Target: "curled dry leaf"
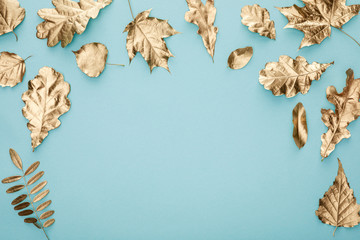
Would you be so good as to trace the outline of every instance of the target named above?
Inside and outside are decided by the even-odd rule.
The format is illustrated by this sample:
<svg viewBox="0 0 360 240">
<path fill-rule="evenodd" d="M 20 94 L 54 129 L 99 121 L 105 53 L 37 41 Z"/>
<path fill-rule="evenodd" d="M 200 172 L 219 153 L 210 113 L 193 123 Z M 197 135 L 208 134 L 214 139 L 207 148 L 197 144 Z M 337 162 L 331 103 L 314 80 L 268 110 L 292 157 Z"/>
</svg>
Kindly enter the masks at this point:
<svg viewBox="0 0 360 240">
<path fill-rule="evenodd" d="M 354 72 L 350 69 L 345 73 L 347 74 L 346 85 L 344 88 L 342 93 L 337 93 L 335 86 L 329 86 L 326 91 L 328 101 L 335 105 L 335 112 L 330 109 L 321 109 L 322 116 L 322 120 L 327 127 L 328 127 L 328 131 L 321 136 L 322 143 L 321 150 L 321 156 L 324 158 L 328 157 L 335 147 L 342 139 L 346 138 L 350 138 L 351 135 L 347 128 L 350 123 L 355 120 L 360 116 L 360 105 L 359 101 L 360 95 L 360 79 L 354 79 Z"/>
<path fill-rule="evenodd" d="M 213 59 L 215 51 L 215 46 L 218 30 L 218 28 L 213 26 L 215 21 L 216 13 L 216 9 L 214 5 L 214 0 L 207 0 L 206 4 L 204 5 L 201 0 L 186 0 L 189 8 L 189 11 L 185 15 L 185 19 L 187 22 L 195 24 L 199 27 L 198 34 L 202 37 L 204 45 Z"/>
<path fill-rule="evenodd" d="M 82 34 L 85 30 L 90 19 L 90 18 L 95 19 L 101 10 L 112 2 L 112 0 L 100 0 L 96 1 L 90 0 L 81 0 L 77 2 L 69 0 L 53 0 L 52 2 L 56 9 L 42 9 L 38 11 L 38 15 L 45 20 L 37 26 L 37 37 L 40 39 L 48 38 L 47 44 L 50 48 L 56 45 L 61 41 L 61 46 L 66 47 L 73 39 L 75 33 Z"/>
<path fill-rule="evenodd" d="M 73 51 L 76 57 L 77 64 L 81 71 L 83 72 L 90 77 L 98 77 L 103 71 L 104 70 L 107 59 L 108 54 L 108 50 L 105 45 L 104 45 L 100 43 L 94 43 L 91 43 L 83 45 L 78 51 Z"/>
<path fill-rule="evenodd" d="M 25 9 L 20 7 L 19 1 L 15 0 L 0 0 L 0 35 L 2 35 L 6 33 L 12 32 L 15 34 L 17 40 L 17 38 L 16 34 L 13 31 L 23 20 L 25 16 Z"/>
<path fill-rule="evenodd" d="M 64 78 L 62 74 L 49 67 L 44 67 L 39 70 L 39 74 L 34 79 L 29 81 L 28 86 L 28 90 L 22 96 L 25 106 L 22 111 L 24 117 L 30 121 L 27 126 L 31 132 L 32 144 L 33 150 L 42 143 L 49 131 L 59 127 L 61 123 L 58 118 L 70 109 L 70 101 L 67 97 L 70 91 L 70 85 L 64 81 Z"/>
<path fill-rule="evenodd" d="M 284 55 L 279 57 L 279 62 L 271 62 L 266 64 L 265 69 L 260 71 L 259 82 L 263 85 L 265 89 L 270 90 L 275 96 L 279 96 L 284 94 L 288 98 L 293 97 L 299 93 L 305 94 L 309 91 L 311 84 L 313 80 L 319 80 L 321 76 L 326 70 L 329 66 L 333 64 L 334 62 L 326 64 L 320 64 L 316 62 L 309 64 L 304 57 L 299 56 L 294 60 L 288 56 Z"/>
<path fill-rule="evenodd" d="M 247 47 L 245 48 L 240 48 L 236 50 L 231 53 L 228 59 L 228 66 L 232 69 L 240 69 L 246 66 L 251 59 L 253 55 L 253 48 L 251 47 Z"/>
<path fill-rule="evenodd" d="M 268 37 L 268 38 L 272 39 L 276 39 L 276 33 L 274 21 L 270 21 L 270 15 L 267 9 L 266 8 L 262 8 L 257 4 L 253 4 L 255 5 L 248 5 L 243 7 L 241 11 L 242 23 L 243 24 L 248 27 L 249 30 L 253 32 L 258 33 L 262 36 Z"/>
<path fill-rule="evenodd" d="M 301 149 L 306 143 L 308 136 L 306 113 L 305 109 L 302 103 L 300 101 L 295 107 L 293 110 L 293 123 L 294 127 L 293 132 L 293 137 L 295 142 L 299 149 Z"/>
<path fill-rule="evenodd" d="M 0 86 L 4 87 L 9 86 L 9 87 L 13 87 L 19 83 L 22 82 L 25 72 L 26 68 L 25 67 L 25 60 L 24 60 L 16 54 L 7 52 L 1 52 L 0 55 Z"/>
<path fill-rule="evenodd" d="M 149 17 L 151 10 L 147 10 L 138 14 L 135 19 L 126 26 L 124 32 L 128 32 L 127 39 L 126 47 L 128 52 L 130 63 L 135 56 L 139 51 L 149 66 L 151 71 L 156 67 L 163 67 L 169 71 L 168 64 L 168 59 L 173 56 L 167 47 L 164 38 L 172 36 L 179 33 L 165 20 L 162 20 L 157 18 Z"/>
<path fill-rule="evenodd" d="M 301 8 L 296 5 L 289 7 L 277 8 L 285 16 L 286 16 L 289 22 L 284 28 L 294 28 L 303 32 L 305 36 L 302 41 L 299 48 L 310 46 L 314 44 L 319 44 L 326 38 L 331 36 L 331 26 L 339 29 L 352 18 L 357 15 L 360 9 L 360 5 L 356 5 L 346 6 L 346 0 L 330 0 L 332 1 L 324 0 L 303 0 L 305 6 Z"/>
<path fill-rule="evenodd" d="M 338 169 L 338 173 L 333 184 L 325 194 L 323 198 L 319 202 L 319 207 L 315 213 L 323 223 L 331 225 L 336 227 L 334 233 L 338 227 L 352 227 L 358 225 L 360 222 L 360 217 L 359 213 L 360 209 L 360 205 L 358 205 L 354 196 L 353 190 L 351 189 L 346 176 L 340 160 L 338 159 L 339 168 Z"/>
</svg>

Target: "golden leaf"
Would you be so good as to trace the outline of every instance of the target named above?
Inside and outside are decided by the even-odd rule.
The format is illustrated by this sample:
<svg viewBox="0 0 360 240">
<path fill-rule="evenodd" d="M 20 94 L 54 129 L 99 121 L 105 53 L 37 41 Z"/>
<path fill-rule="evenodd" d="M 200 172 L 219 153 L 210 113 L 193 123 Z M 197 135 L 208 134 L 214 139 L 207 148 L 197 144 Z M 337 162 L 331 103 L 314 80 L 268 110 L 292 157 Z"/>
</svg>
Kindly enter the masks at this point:
<svg viewBox="0 0 360 240">
<path fill-rule="evenodd" d="M 70 109 L 70 101 L 67 97 L 70 91 L 70 85 L 64 81 L 64 78 L 62 74 L 49 67 L 44 67 L 39 70 L 39 74 L 34 79 L 29 81 L 28 86 L 28 90 L 22 96 L 25 106 L 22 111 L 24 117 L 30 121 L 27 126 L 31 132 L 32 144 L 33 152 L 38 145 L 39 146 L 47 135 L 49 131 L 59 127 L 61 123 L 58 118 Z"/>
<path fill-rule="evenodd" d="M 27 216 L 33 214 L 34 212 L 35 211 L 31 210 L 27 209 L 29 210 L 24 210 L 19 212 L 18 215 L 21 216 Z"/>
<path fill-rule="evenodd" d="M 251 47 L 247 47 L 245 48 L 240 48 L 234 51 L 229 55 L 228 62 L 228 66 L 232 69 L 240 69 L 246 66 L 251 59 L 253 55 L 253 48 Z"/>
<path fill-rule="evenodd" d="M 320 64 L 316 62 L 309 64 L 304 57 L 299 56 L 294 60 L 288 56 L 284 55 L 279 57 L 279 62 L 271 62 L 266 64 L 265 69 L 260 71 L 259 82 L 263 85 L 265 89 L 270 90 L 275 96 L 279 96 L 284 94 L 288 98 L 293 97 L 300 92 L 300 93 L 305 94 L 309 91 L 311 84 L 313 80 L 319 80 L 321 76 L 326 70 L 329 66 L 333 64 L 334 62 L 326 64 Z"/>
<path fill-rule="evenodd" d="M 130 63 L 135 56 L 137 52 L 140 52 L 143 57 L 148 64 L 152 73 L 153 67 L 163 67 L 169 71 L 168 64 L 168 59 L 173 56 L 167 47 L 164 38 L 172 36 L 179 33 L 174 29 L 172 28 L 170 24 L 168 24 L 167 20 L 162 20 L 157 18 L 149 17 L 151 10 L 152 9 L 139 13 L 133 21 L 126 26 L 124 32 L 128 32 L 127 39 L 126 47 L 128 52 Z"/>
<path fill-rule="evenodd" d="M 294 127 L 293 132 L 293 137 L 295 142 L 299 149 L 301 149 L 306 143 L 308 135 L 307 123 L 306 116 L 306 112 L 304 107 L 302 103 L 300 101 L 295 107 L 293 110 L 293 123 Z"/>
<path fill-rule="evenodd" d="M 81 71 L 83 72 L 90 77 L 98 77 L 103 71 L 104 70 L 107 59 L 108 54 L 108 50 L 105 45 L 99 43 L 93 42 L 95 43 L 91 43 L 83 45 L 78 51 L 73 51 L 76 57 L 77 64 Z"/>
<path fill-rule="evenodd" d="M 13 193 L 17 192 L 21 190 L 26 186 L 23 185 L 16 185 L 12 187 L 11 187 L 5 191 L 7 192 L 5 193 Z"/>
<path fill-rule="evenodd" d="M 25 194 L 23 194 L 13 200 L 11 203 L 12 205 L 16 205 L 20 203 L 26 199 L 27 197 L 27 195 Z"/>
<path fill-rule="evenodd" d="M 48 200 L 44 202 L 39 205 L 36 209 L 37 212 L 44 210 L 45 208 L 49 206 L 52 202 L 51 200 Z"/>
<path fill-rule="evenodd" d="M 42 192 L 37 195 L 33 198 L 33 201 L 34 203 L 39 201 L 45 197 L 49 192 L 49 190 L 46 190 Z"/>
<path fill-rule="evenodd" d="M 44 181 L 38 184 L 34 187 L 31 189 L 30 194 L 34 194 L 38 192 L 44 188 L 46 186 L 47 182 L 48 181 Z"/>
<path fill-rule="evenodd" d="M 55 221 L 55 219 L 50 219 L 46 221 L 43 225 L 44 228 L 46 228 L 52 225 Z"/>
<path fill-rule="evenodd" d="M 218 28 L 213 26 L 215 21 L 216 13 L 216 9 L 214 6 L 214 0 L 207 0 L 206 4 L 204 5 L 201 0 L 186 0 L 189 8 L 189 11 L 185 15 L 185 19 L 187 22 L 195 24 L 199 27 L 198 34 L 202 37 L 204 45 L 209 53 L 213 59 L 214 58 L 215 46 L 218 30 Z"/>
<path fill-rule="evenodd" d="M 284 28 L 294 28 L 303 32 L 304 36 L 299 48 L 310 46 L 314 44 L 320 44 L 326 37 L 330 37 L 331 33 L 331 26 L 339 29 L 352 18 L 357 15 L 360 9 L 360 5 L 356 5 L 346 6 L 346 0 L 330 0 L 332 1 L 324 0 L 303 0 L 305 6 L 301 8 L 296 5 L 289 7 L 277 8 L 285 16 L 286 16 L 289 22 Z"/>
<path fill-rule="evenodd" d="M 37 219 L 33 218 L 28 218 L 24 219 L 24 222 L 27 223 L 36 223 L 37 221 Z"/>
<path fill-rule="evenodd" d="M 35 171 L 38 167 L 40 164 L 40 162 L 38 161 L 36 162 L 34 162 L 25 172 L 25 176 L 29 175 Z"/>
<path fill-rule="evenodd" d="M 9 86 L 9 87 L 13 87 L 19 83 L 22 82 L 25 72 L 26 68 L 25 67 L 25 60 L 24 60 L 16 54 L 7 52 L 1 52 L 0 55 L 0 86 L 4 87 Z"/>
<path fill-rule="evenodd" d="M 7 183 L 12 183 L 21 179 L 23 177 L 21 176 L 10 176 L 12 177 L 8 177 L 2 180 L 3 185 L 4 184 Z"/>
<path fill-rule="evenodd" d="M 41 214 L 39 218 L 41 219 L 45 219 L 50 217 L 51 216 L 56 212 L 52 210 L 49 211 L 47 211 Z"/>
<path fill-rule="evenodd" d="M 328 101 L 335 105 L 335 112 L 330 109 L 321 109 L 322 116 L 322 120 L 327 127 L 328 127 L 328 131 L 321 136 L 322 143 L 321 150 L 321 156 L 324 158 L 328 157 L 335 147 L 342 139 L 346 138 L 350 138 L 351 135 L 347 128 L 350 123 L 355 120 L 360 116 L 360 105 L 359 101 L 360 95 L 360 79 L 354 79 L 354 74 L 351 68 L 345 73 L 347 74 L 346 85 L 344 88 L 342 93 L 337 93 L 335 86 L 329 86 L 326 91 Z"/>
<path fill-rule="evenodd" d="M 27 185 L 29 186 L 36 182 L 37 181 L 44 175 L 44 171 L 41 171 L 39 172 L 32 177 L 28 180 Z"/>
<path fill-rule="evenodd" d="M 26 202 L 22 203 L 14 207 L 14 210 L 21 210 L 28 207 L 29 205 L 30 207 L 30 203 L 29 202 Z"/>
<path fill-rule="evenodd" d="M 0 0 L 0 35 L 2 35 L 6 33 L 13 32 L 16 37 L 16 41 L 17 40 L 17 36 L 14 32 L 13 30 L 22 22 L 25 16 L 25 9 L 20 7 L 19 1 L 15 0 Z"/>
<path fill-rule="evenodd" d="M 241 11 L 242 23 L 243 24 L 248 27 L 249 30 L 253 32 L 258 33 L 262 36 L 263 36 L 267 37 L 271 39 L 276 39 L 276 33 L 274 21 L 270 21 L 270 15 L 267 9 L 265 8 L 261 8 L 258 4 L 254 4 L 253 6 L 248 5 L 243 7 Z"/>
<path fill-rule="evenodd" d="M 9 152 L 11 159 L 15 166 L 21 170 L 22 170 L 22 161 L 20 157 L 15 150 L 14 150 L 10 148 Z"/>
<path fill-rule="evenodd" d="M 81 0 L 77 2 L 69 0 L 53 0 L 52 2 L 56 9 L 42 9 L 38 11 L 38 15 L 45 20 L 37 26 L 37 37 L 40 39 L 48 38 L 47 44 L 50 48 L 56 45 L 61 41 L 61 46 L 66 47 L 72 40 L 75 33 L 82 34 L 85 30 L 90 19 L 90 18 L 95 19 L 101 10 L 112 2 L 112 0 L 100 0 L 96 1 L 90 0 Z"/>
<path fill-rule="evenodd" d="M 336 227 L 334 233 L 338 227 L 352 227 L 358 225 L 360 222 L 360 217 L 359 213 L 360 209 L 360 205 L 358 205 L 354 196 L 353 191 L 350 187 L 345 174 L 340 160 L 338 159 L 339 166 L 337 175 L 333 184 L 325 194 L 323 198 L 319 202 L 319 207 L 315 213 L 323 223 L 331 225 Z"/>
</svg>

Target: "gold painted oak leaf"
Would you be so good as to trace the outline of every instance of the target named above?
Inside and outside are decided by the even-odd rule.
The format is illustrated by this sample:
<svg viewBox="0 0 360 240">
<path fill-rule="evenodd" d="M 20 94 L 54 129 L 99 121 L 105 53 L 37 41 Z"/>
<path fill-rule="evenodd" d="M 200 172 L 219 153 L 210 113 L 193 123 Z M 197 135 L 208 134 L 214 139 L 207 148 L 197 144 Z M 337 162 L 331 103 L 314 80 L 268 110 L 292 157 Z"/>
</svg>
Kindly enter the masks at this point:
<svg viewBox="0 0 360 240">
<path fill-rule="evenodd" d="M 19 83 L 22 82 L 25 72 L 26 68 L 25 67 L 25 60 L 24 60 L 16 54 L 7 52 L 4 52 L 0 53 L 0 86 L 5 87 L 10 86 L 8 87 L 13 87 Z"/>
<path fill-rule="evenodd" d="M 248 5 L 243 7 L 241 11 L 241 15 L 242 19 L 241 22 L 246 26 L 248 26 L 248 29 L 253 32 L 258 33 L 262 36 L 264 36 L 275 40 L 276 38 L 276 34 L 275 25 L 274 21 L 270 21 L 270 15 L 267 9 L 263 8 L 262 8 L 257 4 L 253 4 L 255 5 Z"/>
<path fill-rule="evenodd" d="M 83 45 L 78 51 L 74 51 L 73 53 L 75 54 L 78 67 L 80 68 L 80 70 L 90 77 L 98 77 L 103 71 L 104 70 L 107 59 L 108 54 L 108 50 L 104 44 L 93 42 L 95 43 L 91 43 Z"/>
<path fill-rule="evenodd" d="M 56 9 L 42 9 L 38 11 L 38 15 L 45 20 L 37 26 L 37 37 L 40 39 L 48 39 L 47 44 L 50 47 L 56 46 L 60 40 L 63 48 L 71 43 L 75 33 L 82 34 L 85 30 L 90 19 L 90 18 L 95 19 L 101 10 L 112 2 L 112 0 L 100 0 L 96 1 L 90 0 L 81 0 L 77 2 L 69 0 L 53 0 L 52 2 Z"/>
<path fill-rule="evenodd" d="M 295 107 L 293 110 L 293 123 L 294 127 L 293 132 L 293 138 L 298 148 L 300 149 L 305 145 L 307 141 L 308 135 L 307 121 L 305 108 L 301 102 L 299 102 Z"/>
<path fill-rule="evenodd" d="M 354 196 L 353 190 L 351 189 L 346 176 L 340 160 L 338 159 L 339 168 L 338 169 L 338 173 L 333 184 L 325 194 L 323 198 L 319 202 L 319 208 L 315 212 L 318 217 L 323 223 L 331 225 L 336 227 L 333 234 L 335 234 L 336 229 L 339 227 L 352 227 L 358 225 L 360 222 L 360 217 L 359 213 L 360 209 L 360 205 L 358 205 Z"/>
<path fill-rule="evenodd" d="M 331 36 L 331 27 L 341 29 L 343 25 L 357 15 L 360 9 L 360 4 L 346 6 L 346 0 L 303 0 L 305 7 L 299 7 L 295 5 L 289 7 L 277 8 L 285 16 L 286 16 L 289 22 L 284 28 L 294 28 L 303 32 L 304 36 L 299 48 L 301 48 L 315 44 L 319 44 L 326 38 Z"/>
<path fill-rule="evenodd" d="M 70 87 L 69 83 L 65 82 L 62 74 L 49 67 L 44 67 L 39 70 L 39 74 L 34 79 L 29 81 L 28 86 L 28 91 L 24 92 L 22 96 L 25 106 L 22 110 L 23 116 L 29 120 L 27 126 L 31 132 L 32 144 L 33 150 L 40 145 L 47 135 L 49 131 L 59 127 L 61 123 L 58 118 L 70 109 L 70 101 L 67 97 L 70 91 Z"/>
<path fill-rule="evenodd" d="M 329 66 L 333 64 L 334 62 L 326 64 L 320 64 L 316 62 L 309 64 L 304 57 L 298 56 L 295 60 L 285 55 L 279 57 L 279 62 L 270 62 L 266 64 L 265 69 L 260 70 L 259 78 L 259 82 L 263 85 L 265 89 L 270 90 L 275 96 L 279 96 L 284 94 L 288 98 L 293 97 L 299 93 L 305 94 L 309 91 L 311 84 L 313 80 L 319 80 L 321 76 L 326 70 Z"/>
<path fill-rule="evenodd" d="M 156 67 L 163 67 L 169 71 L 168 64 L 168 59 L 173 56 L 167 47 L 164 38 L 172 36 L 179 33 L 165 20 L 149 17 L 151 10 L 144 11 L 138 14 L 135 19 L 126 26 L 124 32 L 128 32 L 126 46 L 128 52 L 130 63 L 135 56 L 137 52 L 140 52 L 143 57 L 148 64 L 151 72 Z"/>
<path fill-rule="evenodd" d="M 335 105 L 335 112 L 330 109 L 321 109 L 322 116 L 322 120 L 328 129 L 328 131 L 321 136 L 322 143 L 321 150 L 321 156 L 324 158 L 328 157 L 335 148 L 336 144 L 338 144 L 342 139 L 346 138 L 350 138 L 351 135 L 347 127 L 351 122 L 357 119 L 360 115 L 360 104 L 359 100 L 360 96 L 360 79 L 354 79 L 354 75 L 353 70 L 349 69 L 346 73 L 347 74 L 346 85 L 344 88 L 342 93 L 337 93 L 335 86 L 329 86 L 326 91 L 328 101 Z"/>
<path fill-rule="evenodd" d="M 214 5 L 214 0 L 207 0 L 206 4 L 204 5 L 201 0 L 186 0 L 189 8 L 189 11 L 185 15 L 185 19 L 187 22 L 195 24 L 199 27 L 198 34 L 202 37 L 204 45 L 212 58 L 214 58 L 216 38 L 217 38 L 218 28 L 213 26 L 215 21 L 216 13 L 216 9 Z"/>
<path fill-rule="evenodd" d="M 25 9 L 21 7 L 20 6 L 19 2 L 16 0 L 0 0 L 0 35 L 2 35 L 11 32 L 13 32 L 15 35 L 17 41 L 17 36 L 14 32 L 14 30 L 23 20 L 25 16 Z"/>
</svg>

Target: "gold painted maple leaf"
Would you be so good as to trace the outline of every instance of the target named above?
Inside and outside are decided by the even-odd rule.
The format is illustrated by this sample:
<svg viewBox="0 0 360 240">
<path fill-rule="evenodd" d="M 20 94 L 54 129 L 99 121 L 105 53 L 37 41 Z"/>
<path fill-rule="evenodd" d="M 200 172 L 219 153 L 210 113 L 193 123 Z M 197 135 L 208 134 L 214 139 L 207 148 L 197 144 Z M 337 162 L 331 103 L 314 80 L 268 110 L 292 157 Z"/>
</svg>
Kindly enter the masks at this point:
<svg viewBox="0 0 360 240">
<path fill-rule="evenodd" d="M 285 16 L 286 16 L 289 22 L 284 28 L 294 28 L 302 31 L 305 35 L 301 43 L 299 48 L 301 48 L 315 44 L 320 44 L 323 40 L 331 35 L 331 27 L 341 29 L 343 25 L 357 15 L 360 9 L 360 4 L 346 6 L 346 0 L 302 0 L 306 4 L 302 8 L 296 5 L 289 7 L 277 8 Z"/>
</svg>

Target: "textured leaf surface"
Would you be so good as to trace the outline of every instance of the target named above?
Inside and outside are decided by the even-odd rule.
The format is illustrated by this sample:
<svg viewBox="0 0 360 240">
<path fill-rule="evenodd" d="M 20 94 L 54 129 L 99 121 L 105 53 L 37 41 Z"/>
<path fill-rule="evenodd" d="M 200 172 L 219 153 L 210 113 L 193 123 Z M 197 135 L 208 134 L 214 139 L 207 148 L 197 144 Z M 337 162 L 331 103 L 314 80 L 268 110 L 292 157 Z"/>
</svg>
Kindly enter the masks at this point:
<svg viewBox="0 0 360 240">
<path fill-rule="evenodd" d="M 30 215 L 34 213 L 33 210 L 27 209 L 29 210 L 24 210 L 19 212 L 18 215 L 21 216 L 26 216 Z"/>
<path fill-rule="evenodd" d="M 28 207 L 29 205 L 30 207 L 30 203 L 29 202 L 26 202 L 22 203 L 14 207 L 14 210 L 21 210 Z"/>
<path fill-rule="evenodd" d="M 12 205 L 16 205 L 20 203 L 26 199 L 27 197 L 27 195 L 25 194 L 23 194 L 13 200 L 11 203 Z"/>
<path fill-rule="evenodd" d="M 20 7 L 19 1 L 15 0 L 0 0 L 0 35 L 11 32 L 22 22 L 25 16 L 25 9 Z"/>
<path fill-rule="evenodd" d="M 328 131 L 321 136 L 322 143 L 321 150 L 321 156 L 324 158 L 328 157 L 335 147 L 342 139 L 346 138 L 350 138 L 351 135 L 347 127 L 351 122 L 357 119 L 360 115 L 360 105 L 359 101 L 360 95 L 360 79 L 354 79 L 354 72 L 350 69 L 345 73 L 347 74 L 346 85 L 344 88 L 342 93 L 337 93 L 335 86 L 329 86 L 326 91 L 328 101 L 335 105 L 335 112 L 330 109 L 321 109 L 322 116 L 322 120 L 328 129 Z"/>
<path fill-rule="evenodd" d="M 124 32 L 128 32 L 126 46 L 128 53 L 130 61 L 134 58 L 137 52 L 140 52 L 149 66 L 151 71 L 156 67 L 163 67 L 169 71 L 168 64 L 168 59 L 173 56 L 167 47 L 164 38 L 169 37 L 178 33 L 175 29 L 172 28 L 170 24 L 168 24 L 167 20 L 162 20 L 157 18 L 149 17 L 151 9 L 138 14 L 134 20 L 126 26 Z"/>
<path fill-rule="evenodd" d="M 29 186 L 36 182 L 37 181 L 44 175 L 44 171 L 41 171 L 39 172 L 29 179 L 27 185 Z"/>
<path fill-rule="evenodd" d="M 313 80 L 319 80 L 321 76 L 326 70 L 334 62 L 327 64 L 320 64 L 316 62 L 309 64 L 304 57 L 299 56 L 294 60 L 288 56 L 284 55 L 279 57 L 279 62 L 271 62 L 266 64 L 265 69 L 260 71 L 259 81 L 263 85 L 266 90 L 271 90 L 274 95 L 279 96 L 285 94 L 287 98 L 293 97 L 300 92 L 300 93 L 305 94 L 309 91 L 311 84 Z"/>
<path fill-rule="evenodd" d="M 47 181 L 44 181 L 38 184 L 34 187 L 31 189 L 30 194 L 34 194 L 38 192 L 42 189 L 47 185 Z"/>
<path fill-rule="evenodd" d="M 41 219 L 45 219 L 50 217 L 51 216 L 56 212 L 52 210 L 49 211 L 47 211 L 41 214 L 39 218 Z"/>
<path fill-rule="evenodd" d="M 29 175 L 35 171 L 38 167 L 40 164 L 40 162 L 38 161 L 36 162 L 34 162 L 25 172 L 25 176 Z"/>
<path fill-rule="evenodd" d="M 21 170 L 22 170 L 22 161 L 20 157 L 17 152 L 13 149 L 10 149 L 9 152 L 11 159 L 15 166 Z"/>
<path fill-rule="evenodd" d="M 263 8 L 262 8 L 257 4 L 253 4 L 255 5 L 248 5 L 243 7 L 241 11 L 242 23 L 243 24 L 248 27 L 249 30 L 253 32 L 258 33 L 262 36 L 268 37 L 268 38 L 272 39 L 276 39 L 276 33 L 275 26 L 275 22 L 270 20 L 270 15 L 267 9 Z"/>
<path fill-rule="evenodd" d="M 315 213 L 323 223 L 331 225 L 336 227 L 352 227 L 360 223 L 360 217 L 359 213 L 360 209 L 360 205 L 358 205 L 354 196 L 353 191 L 350 187 L 345 174 L 340 160 L 338 159 L 339 166 L 338 173 L 333 184 L 325 194 L 323 198 L 319 202 L 319 207 Z M 335 234 L 336 228 L 334 232 Z"/>
<path fill-rule="evenodd" d="M 104 70 L 107 59 L 108 54 L 108 50 L 104 44 L 98 43 L 90 43 L 82 46 L 78 51 L 74 51 L 74 53 L 76 57 L 77 64 L 81 71 L 83 72 L 90 77 L 98 77 L 103 71 Z"/>
<path fill-rule="evenodd" d="M 110 4 L 113 0 L 100 0 L 96 1 L 90 0 L 81 0 L 79 2 L 68 0 L 53 0 L 52 2 L 56 9 L 42 9 L 38 11 L 38 15 L 45 20 L 37 26 L 37 37 L 40 39 L 48 38 L 47 44 L 49 47 L 53 47 L 61 41 L 61 47 L 66 47 L 73 39 L 75 33 L 82 34 L 85 30 L 91 17 L 94 19 L 98 16 L 100 10 Z"/>
<path fill-rule="evenodd" d="M 46 228 L 52 225 L 55 221 L 55 219 L 50 219 L 46 221 L 46 222 L 42 225 Z"/>
<path fill-rule="evenodd" d="M 13 53 L 6 52 L 2 52 L 0 56 L 0 86 L 5 87 L 10 86 L 8 87 L 13 87 L 22 81 L 26 70 L 25 66 L 25 62 L 22 58 L 17 55 Z"/>
<path fill-rule="evenodd" d="M 43 199 L 49 192 L 49 190 L 46 190 L 42 192 L 37 195 L 33 198 L 33 201 L 34 203 L 39 201 Z"/>
<path fill-rule="evenodd" d="M 294 127 L 293 132 L 293 137 L 295 142 L 299 149 L 301 149 L 306 143 L 308 136 L 308 132 L 306 114 L 305 108 L 301 102 L 299 102 L 295 107 L 293 110 L 293 123 Z"/>
<path fill-rule="evenodd" d="M 251 59 L 253 55 L 253 48 L 251 47 L 247 47 L 245 48 L 240 48 L 234 51 L 229 55 L 228 62 L 228 66 L 232 69 L 240 69 L 246 66 Z"/>
<path fill-rule="evenodd" d="M 45 208 L 49 206 L 52 202 L 51 200 L 48 200 L 44 202 L 39 205 L 36 209 L 37 212 L 44 210 Z"/>
<path fill-rule="evenodd" d="M 16 185 L 12 187 L 11 187 L 5 191 L 7 192 L 5 193 L 13 193 L 17 192 L 21 190 L 26 186 L 23 185 Z"/>
<path fill-rule="evenodd" d="M 314 44 L 320 44 L 323 40 L 331 35 L 331 27 L 340 28 L 358 13 L 360 9 L 360 4 L 348 6 L 346 4 L 346 0 L 303 0 L 305 7 L 299 7 L 295 5 L 289 7 L 277 8 L 285 16 L 286 16 L 289 22 L 284 28 L 294 28 L 303 32 L 305 36 L 300 44 L 300 48 L 313 45 Z"/>
<path fill-rule="evenodd" d="M 35 218 L 28 218 L 24 219 L 24 222 L 27 223 L 36 223 L 37 221 L 37 219 Z"/>
<path fill-rule="evenodd" d="M 21 176 L 10 176 L 12 177 L 8 177 L 2 180 L 2 182 L 3 184 L 16 182 L 17 181 L 21 179 L 23 177 Z"/>
<path fill-rule="evenodd" d="M 49 67 L 44 67 L 39 70 L 39 74 L 34 79 L 29 81 L 28 86 L 28 90 L 22 96 L 25 106 L 22 111 L 24 117 L 29 120 L 28 127 L 31 132 L 32 144 L 33 150 L 42 143 L 49 131 L 59 127 L 61 123 L 58 118 L 70 109 L 70 101 L 67 97 L 70 91 L 70 85 L 64 81 L 64 78 L 62 74 Z"/>
</svg>

